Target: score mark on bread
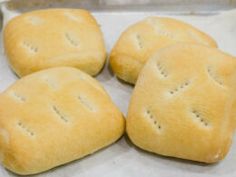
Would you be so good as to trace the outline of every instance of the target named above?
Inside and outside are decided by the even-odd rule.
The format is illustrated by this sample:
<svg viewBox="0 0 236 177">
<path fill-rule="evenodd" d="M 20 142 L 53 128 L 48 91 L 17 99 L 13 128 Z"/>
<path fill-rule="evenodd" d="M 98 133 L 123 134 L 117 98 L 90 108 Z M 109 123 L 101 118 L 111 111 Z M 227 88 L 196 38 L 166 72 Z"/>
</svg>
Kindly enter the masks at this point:
<svg viewBox="0 0 236 177">
<path fill-rule="evenodd" d="M 57 116 L 59 118 L 66 123 L 69 121 L 67 117 L 68 116 L 63 115 L 65 114 L 61 112 L 62 111 L 58 109 L 60 108 L 58 108 L 54 105 L 53 104 L 52 108 L 54 112 Z"/>
<path fill-rule="evenodd" d="M 169 92 L 169 94 L 174 96 L 176 94 L 182 91 L 183 91 L 189 86 L 191 82 L 190 81 L 186 81 L 182 83 L 183 84 L 177 85 L 173 90 L 172 88 Z"/>
<path fill-rule="evenodd" d="M 14 91 L 12 91 L 9 93 L 12 98 L 17 101 L 23 103 L 26 101 L 26 98 L 22 95 L 19 94 Z"/>
<path fill-rule="evenodd" d="M 162 129 L 161 125 L 158 121 L 155 115 L 148 109 L 147 109 L 145 113 L 145 115 L 151 123 L 156 129 L 159 133 Z"/>
<path fill-rule="evenodd" d="M 94 108 L 91 104 L 84 96 L 80 95 L 79 94 L 78 98 L 82 105 L 86 107 L 88 110 L 93 111 L 94 111 Z"/>
<path fill-rule="evenodd" d="M 213 70 L 209 65 L 207 68 L 207 71 L 211 79 L 215 81 L 215 82 L 221 86 L 223 86 L 223 83 Z"/>
<path fill-rule="evenodd" d="M 192 112 L 194 121 L 198 121 L 196 122 L 200 123 L 200 125 L 206 128 L 209 128 L 209 123 L 203 116 L 200 112 L 194 109 L 190 112 Z"/>
<path fill-rule="evenodd" d="M 38 47 L 35 46 L 31 43 L 24 41 L 22 44 L 22 45 L 28 52 L 28 53 L 32 54 L 36 54 L 38 51 Z"/>
<path fill-rule="evenodd" d="M 78 47 L 79 45 L 78 39 L 75 38 L 71 33 L 67 32 L 65 33 L 65 37 L 70 44 L 74 47 Z"/>
<path fill-rule="evenodd" d="M 166 78 L 168 76 L 168 72 L 166 70 L 163 65 L 162 66 L 160 62 L 158 62 L 157 65 L 157 69 L 160 77 L 162 78 Z"/>
<path fill-rule="evenodd" d="M 135 35 L 136 42 L 135 42 L 137 45 L 138 49 L 142 50 L 141 49 L 143 48 L 143 44 L 141 36 L 138 34 Z"/>
<path fill-rule="evenodd" d="M 18 127 L 24 132 L 30 136 L 34 136 L 35 134 L 32 130 L 23 123 L 20 121 L 18 121 L 17 124 Z"/>
</svg>

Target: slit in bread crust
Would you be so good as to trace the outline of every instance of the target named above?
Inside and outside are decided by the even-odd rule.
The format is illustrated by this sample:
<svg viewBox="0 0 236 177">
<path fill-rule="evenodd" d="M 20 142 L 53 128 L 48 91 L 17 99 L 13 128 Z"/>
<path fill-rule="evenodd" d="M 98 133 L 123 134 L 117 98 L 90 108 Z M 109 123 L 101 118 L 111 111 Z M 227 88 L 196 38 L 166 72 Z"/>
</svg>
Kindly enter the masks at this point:
<svg viewBox="0 0 236 177">
<path fill-rule="evenodd" d="M 159 133 L 162 129 L 162 126 L 161 125 L 157 120 L 156 116 L 148 109 L 147 109 L 145 113 L 146 118 L 148 118 L 148 119 L 156 129 L 156 131 L 157 129 Z"/>
<path fill-rule="evenodd" d="M 38 51 L 38 47 L 37 47 L 30 43 L 25 41 L 23 41 L 22 46 L 26 49 L 27 49 L 28 52 L 32 54 L 36 54 Z"/>
<path fill-rule="evenodd" d="M 30 128 L 26 126 L 23 122 L 19 121 L 18 120 L 17 125 L 18 127 L 30 136 L 34 136 L 35 134 Z"/>
<path fill-rule="evenodd" d="M 143 48 L 143 44 L 142 39 L 140 35 L 141 34 L 136 34 L 135 39 L 136 37 L 136 42 L 139 49 L 142 49 Z"/>
<path fill-rule="evenodd" d="M 58 117 L 66 123 L 69 121 L 65 115 L 63 115 L 61 111 L 54 105 L 53 104 L 52 108 L 55 113 L 56 113 L 57 117 Z"/>
<path fill-rule="evenodd" d="M 212 68 L 208 66 L 207 68 L 207 72 L 211 79 L 212 78 L 218 85 L 223 86 L 223 83 L 212 69 Z"/>
<path fill-rule="evenodd" d="M 210 126 L 210 124 L 208 120 L 206 120 L 200 112 L 200 111 L 195 110 L 197 109 L 192 109 L 191 113 L 192 113 L 193 116 L 191 117 L 200 124 L 199 125 L 203 126 L 201 127 L 209 128 Z"/>
<path fill-rule="evenodd" d="M 171 95 L 174 95 L 180 92 L 181 91 L 185 90 L 190 84 L 192 82 L 188 81 L 185 81 L 185 82 L 179 85 L 173 89 L 169 91 L 170 96 Z"/>
<path fill-rule="evenodd" d="M 16 100 L 22 103 L 23 103 L 27 100 L 26 99 L 24 96 L 19 94 L 14 91 L 9 94 Z"/>
<path fill-rule="evenodd" d="M 163 78 L 164 78 L 168 77 L 168 73 L 161 63 L 159 61 L 157 64 L 157 68 L 159 75 Z"/>
<path fill-rule="evenodd" d="M 70 44 L 75 47 L 78 47 L 79 45 L 79 44 L 78 40 L 73 37 L 72 36 L 72 35 L 67 32 L 65 33 L 65 37 Z"/>
<path fill-rule="evenodd" d="M 88 100 L 81 96 L 78 96 L 78 98 L 82 105 L 84 105 L 88 110 L 93 111 L 94 111 L 94 109 L 88 101 Z"/>
</svg>

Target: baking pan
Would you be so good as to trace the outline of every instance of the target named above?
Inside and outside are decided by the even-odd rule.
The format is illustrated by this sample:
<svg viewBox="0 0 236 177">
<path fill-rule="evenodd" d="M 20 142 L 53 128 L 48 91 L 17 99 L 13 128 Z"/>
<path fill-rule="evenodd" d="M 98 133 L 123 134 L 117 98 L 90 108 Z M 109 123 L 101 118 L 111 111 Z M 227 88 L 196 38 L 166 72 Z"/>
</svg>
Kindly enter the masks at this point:
<svg viewBox="0 0 236 177">
<path fill-rule="evenodd" d="M 58 7 L 78 7 L 87 9 L 93 11 L 108 11 L 112 12 L 117 11 L 121 12 L 124 11 L 159 11 L 163 12 L 167 11 L 172 12 L 180 12 L 178 13 L 184 12 L 186 13 L 199 12 L 197 13 L 204 12 L 220 11 L 225 10 L 232 9 L 236 7 L 236 0 L 12 0 L 8 2 L 8 7 L 12 9 L 17 9 L 23 11 L 27 11 L 33 9 L 43 8 Z"/>
</svg>

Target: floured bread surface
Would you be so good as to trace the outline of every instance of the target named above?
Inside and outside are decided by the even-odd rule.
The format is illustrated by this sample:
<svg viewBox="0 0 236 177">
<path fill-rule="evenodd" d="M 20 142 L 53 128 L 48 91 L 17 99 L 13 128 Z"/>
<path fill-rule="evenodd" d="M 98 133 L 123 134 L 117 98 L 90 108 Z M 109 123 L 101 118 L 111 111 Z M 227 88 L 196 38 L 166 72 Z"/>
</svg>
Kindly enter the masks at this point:
<svg viewBox="0 0 236 177">
<path fill-rule="evenodd" d="M 216 42 L 212 38 L 190 25 L 180 21 L 173 19 L 169 18 L 155 17 L 149 17 L 129 27 L 123 32 L 114 47 L 111 53 L 110 58 L 110 63 L 113 70 L 116 75 L 121 79 L 125 81 L 133 84 L 136 82 L 138 75 L 146 61 L 151 55 L 156 50 L 179 42 L 194 43 L 213 47 L 217 47 Z"/>
<path fill-rule="evenodd" d="M 154 55 L 147 63 L 140 74 L 133 93 L 129 107 L 127 122 L 127 129 L 128 135 L 134 144 L 145 150 L 166 156 L 176 157 L 180 158 L 209 163 L 217 162 L 225 157 L 231 145 L 234 126 L 234 113 L 233 104 L 235 100 L 236 74 L 236 60 L 232 57 L 219 51 L 219 50 L 201 46 L 185 44 L 179 44 L 161 50 Z"/>
<path fill-rule="evenodd" d="M 29 12 L 14 18 L 7 24 L 4 30 L 4 42 L 5 52 L 13 69 L 20 77 L 31 73 L 37 71 L 47 68 L 59 66 L 72 66 L 80 69 L 91 75 L 95 75 L 100 71 L 104 64 L 106 56 L 105 48 L 102 34 L 96 21 L 92 15 L 87 10 L 65 9 L 53 9 L 49 10 L 42 10 Z"/>
<path fill-rule="evenodd" d="M 10 170 L 19 174 L 32 174 L 41 172 L 62 164 L 81 158 L 98 150 L 114 142 L 123 134 L 124 128 L 124 120 L 121 113 L 113 103 L 111 99 L 99 83 L 88 75 L 76 69 L 68 67 L 60 67 L 41 71 L 27 76 L 18 81 L 0 95 L 0 155 L 3 165 Z"/>
</svg>

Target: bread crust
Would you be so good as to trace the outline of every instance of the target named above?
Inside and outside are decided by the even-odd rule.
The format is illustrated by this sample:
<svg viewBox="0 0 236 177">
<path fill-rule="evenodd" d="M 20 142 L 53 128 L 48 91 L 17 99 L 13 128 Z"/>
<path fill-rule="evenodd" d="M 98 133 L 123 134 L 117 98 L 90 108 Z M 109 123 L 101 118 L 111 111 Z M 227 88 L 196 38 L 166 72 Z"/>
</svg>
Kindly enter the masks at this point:
<svg viewBox="0 0 236 177">
<path fill-rule="evenodd" d="M 25 175 L 38 173 L 83 157 L 109 145 L 121 137 L 124 131 L 125 123 L 122 114 L 113 103 L 111 99 L 100 84 L 93 78 L 81 71 L 74 68 L 66 67 L 60 67 L 37 72 L 27 76 L 17 81 L 4 92 L 0 96 L 0 155 L 3 165 L 8 169 L 16 173 Z"/>
<path fill-rule="evenodd" d="M 133 143 L 143 149 L 157 154 L 208 163 L 212 163 L 217 162 L 224 158 L 228 152 L 231 145 L 232 138 L 235 125 L 235 100 L 236 96 L 235 92 L 236 86 L 236 62 L 235 58 L 216 49 L 198 45 L 178 44 L 160 50 L 153 55 L 148 61 L 141 72 L 132 95 L 127 118 L 127 133 Z"/>
<path fill-rule="evenodd" d="M 16 17 L 9 21 L 9 22 L 4 29 L 4 42 L 5 52 L 11 66 L 18 76 L 23 76 L 44 69 L 60 66 L 69 66 L 78 68 L 93 76 L 99 73 L 105 63 L 106 55 L 105 46 L 102 33 L 95 19 L 88 11 L 80 9 L 47 9 L 45 10 L 39 10 L 26 13 Z"/>
</svg>

